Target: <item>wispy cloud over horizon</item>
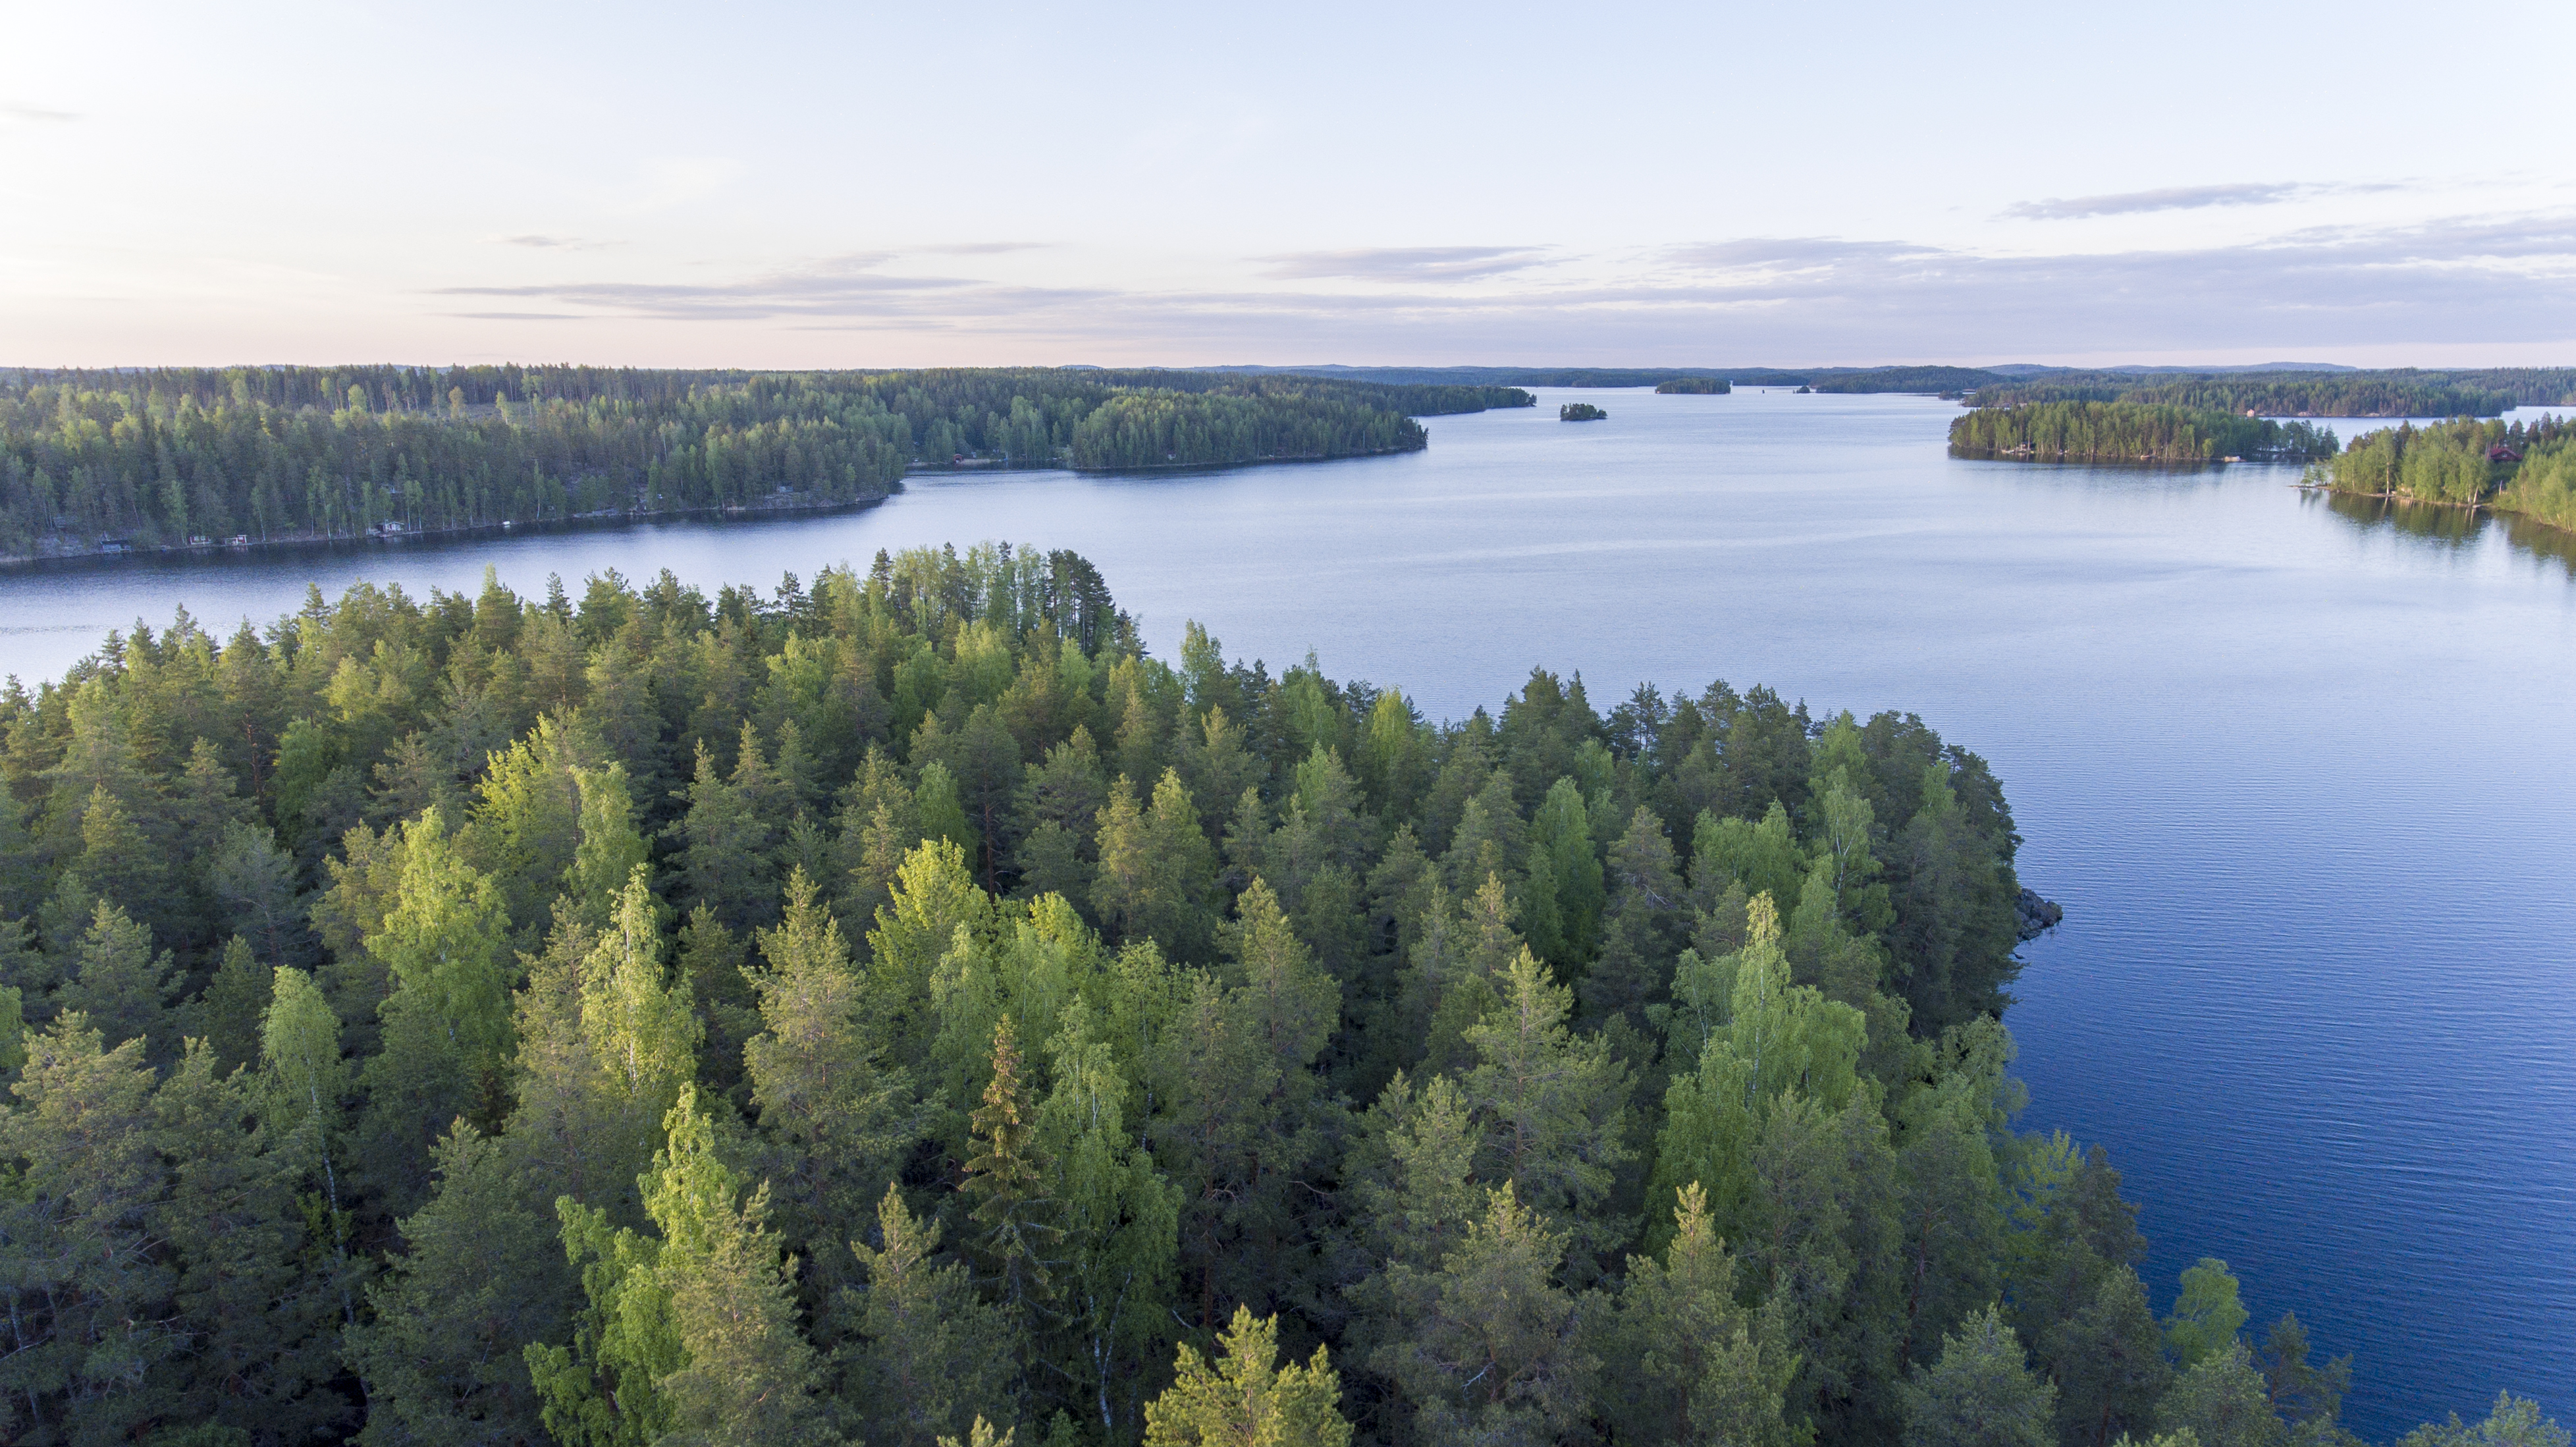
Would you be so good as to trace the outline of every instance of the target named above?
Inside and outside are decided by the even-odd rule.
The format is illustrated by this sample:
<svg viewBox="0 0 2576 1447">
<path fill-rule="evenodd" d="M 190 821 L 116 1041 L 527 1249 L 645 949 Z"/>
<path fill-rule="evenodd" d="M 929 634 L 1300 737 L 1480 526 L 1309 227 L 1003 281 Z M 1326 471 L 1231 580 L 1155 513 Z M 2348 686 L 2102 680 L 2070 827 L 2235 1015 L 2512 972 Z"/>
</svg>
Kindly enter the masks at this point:
<svg viewBox="0 0 2576 1447">
<path fill-rule="evenodd" d="M 2005 208 L 2001 215 L 2016 219 L 2070 219 L 2216 207 L 2265 205 L 2292 199 L 2315 188 L 2296 183 L 2241 183 L 2167 188 L 2074 198 L 2052 198 L 2020 202 Z"/>
<path fill-rule="evenodd" d="M 29 123 L 55 124 L 74 122 L 81 118 L 78 113 L 13 102 L 0 102 L 0 118 Z"/>
<path fill-rule="evenodd" d="M 1541 263 L 1548 252 L 1538 247 L 1453 246 L 1441 247 L 1371 248 L 1293 253 L 1255 258 L 1268 264 L 1267 277 L 1285 280 L 1352 280 L 1386 282 L 1471 281 L 1520 271 Z"/>
<path fill-rule="evenodd" d="M 438 289 L 437 296 L 540 304 L 528 317 L 773 323 L 793 330 L 918 331 L 1054 347 L 1114 335 L 1132 347 L 1263 355 L 1315 348 L 1436 353 L 1500 349 L 1539 355 L 1693 354 L 1709 359 L 2055 354 L 2078 334 L 2092 351 L 2331 347 L 2408 341 L 2576 342 L 2576 212 L 2453 218 L 2412 226 L 2312 228 L 2239 245 L 2094 253 L 2001 254 L 1901 240 L 1817 236 L 1733 238 L 1607 258 L 1529 247 L 1406 248 L 1390 262 L 1325 261 L 1261 273 L 1264 281 L 1359 282 L 1348 287 L 1041 286 L 957 273 L 910 277 L 885 270 L 904 252 L 857 252 L 725 281 L 636 280 Z M 1509 280 L 1515 257 L 1546 255 L 1552 270 L 1545 284 Z M 1458 271 L 1482 265 L 1496 284 L 1461 289 Z"/>
<path fill-rule="evenodd" d="M 502 244 L 525 248 L 549 250 L 593 250 L 617 244 L 613 242 L 539 233 L 529 233 L 498 238 Z"/>
</svg>

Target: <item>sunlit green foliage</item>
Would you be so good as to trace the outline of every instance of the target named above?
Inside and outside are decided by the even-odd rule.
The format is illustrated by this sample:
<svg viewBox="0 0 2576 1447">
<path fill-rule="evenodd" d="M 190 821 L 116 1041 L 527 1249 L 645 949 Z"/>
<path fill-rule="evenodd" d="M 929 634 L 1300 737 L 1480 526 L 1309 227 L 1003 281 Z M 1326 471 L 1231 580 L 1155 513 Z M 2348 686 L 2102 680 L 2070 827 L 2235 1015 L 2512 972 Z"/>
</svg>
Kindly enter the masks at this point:
<svg viewBox="0 0 2576 1447">
<path fill-rule="evenodd" d="M 2289 1442 L 2335 1447 L 2350 1360 L 2314 1362 L 2294 1317 L 2253 1343 L 2223 1267 L 2194 1267 L 2161 1323 L 2136 1270 L 2146 1246 L 2104 1153 L 2015 1132 L 2006 993 L 2016 972 L 2012 814 L 1985 764 L 1905 714 L 1817 719 L 1765 689 L 1639 690 L 1604 717 L 1579 679 L 1536 670 L 1499 711 L 1435 725 L 1397 690 L 1232 662 L 1201 628 L 1166 665 L 1079 556 L 988 545 L 907 552 L 762 593 L 600 577 L 539 600 L 361 588 L 220 644 L 187 621 L 122 636 L 66 679 L 0 695 L 0 1198 L 0 1436 L 33 1442 L 702 1443 L 1490 1443 L 1739 1444 Z M 2491 1422 L 2423 1439 L 2565 1446 L 2512 1401 Z"/>
</svg>

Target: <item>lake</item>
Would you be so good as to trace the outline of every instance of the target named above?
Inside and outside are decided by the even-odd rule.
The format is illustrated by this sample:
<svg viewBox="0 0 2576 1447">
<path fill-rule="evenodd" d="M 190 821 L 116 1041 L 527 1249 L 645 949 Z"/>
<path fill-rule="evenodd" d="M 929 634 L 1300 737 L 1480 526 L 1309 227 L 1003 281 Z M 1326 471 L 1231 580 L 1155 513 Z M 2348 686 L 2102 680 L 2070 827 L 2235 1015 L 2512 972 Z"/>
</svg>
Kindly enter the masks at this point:
<svg viewBox="0 0 2576 1447">
<path fill-rule="evenodd" d="M 1537 665 L 1580 673 L 1604 711 L 1637 684 L 1767 683 L 1818 711 L 1908 709 L 1994 764 L 2024 835 L 2022 879 L 2067 908 L 2064 927 L 2030 946 L 2011 1022 L 2034 1103 L 2022 1123 L 2107 1145 L 2154 1245 L 2145 1273 L 2161 1313 L 2183 1267 L 2205 1254 L 2229 1261 L 2259 1326 L 2294 1308 L 2322 1354 L 2356 1355 L 2349 1424 L 2377 1439 L 2453 1410 L 2475 1419 L 2503 1386 L 2576 1416 L 2576 776 L 2565 741 L 2576 712 L 2576 588 L 2567 559 L 2458 512 L 2395 518 L 2294 490 L 2295 469 L 2124 470 L 1950 460 L 1942 443 L 1953 406 L 1925 398 L 1547 390 L 1538 409 L 1432 419 L 1428 452 L 1347 462 L 1138 477 L 1029 473 L 915 479 L 882 507 L 804 520 L 687 523 L 308 553 L 125 562 L 0 573 L 0 671 L 48 677 L 139 616 L 161 625 L 180 602 L 220 634 L 245 614 L 262 623 L 361 577 L 471 592 L 487 564 L 523 593 L 599 570 L 762 584 L 905 545 L 999 538 L 1084 552 L 1167 657 L 1190 616 L 1274 670 L 1314 649 L 1331 675 L 1398 684 L 1435 718 L 1497 704 Z M 1599 402 L 1607 422 L 1558 423 L 1562 400 Z"/>
</svg>

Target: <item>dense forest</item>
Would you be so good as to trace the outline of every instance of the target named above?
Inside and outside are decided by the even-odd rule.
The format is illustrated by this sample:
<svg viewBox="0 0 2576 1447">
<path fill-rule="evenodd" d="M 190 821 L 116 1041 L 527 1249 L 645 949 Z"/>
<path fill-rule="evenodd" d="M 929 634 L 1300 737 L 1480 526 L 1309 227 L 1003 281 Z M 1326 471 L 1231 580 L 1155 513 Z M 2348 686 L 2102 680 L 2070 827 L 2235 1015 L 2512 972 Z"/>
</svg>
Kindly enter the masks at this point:
<svg viewBox="0 0 2576 1447">
<path fill-rule="evenodd" d="M 1729 395 L 1732 389 L 1729 380 L 1722 378 L 1686 377 L 1668 379 L 1656 385 L 1655 390 L 1658 394 L 1673 395 Z"/>
<path fill-rule="evenodd" d="M 2497 369 L 2450 371 L 2399 369 L 2386 371 L 2157 374 L 2058 372 L 1982 387 L 1974 400 L 1982 407 L 2008 407 L 2040 402 L 2123 402 L 2279 417 L 2404 417 L 2493 416 L 2515 406 L 2576 402 L 2576 369 Z"/>
<path fill-rule="evenodd" d="M 1841 375 L 1823 375 L 1810 381 L 1811 391 L 1818 393 L 1918 393 L 1956 395 L 2008 383 L 2007 377 L 1980 369 L 1948 366 L 1915 366 L 1880 369 Z"/>
<path fill-rule="evenodd" d="M 2254 455 L 2321 457 L 2333 455 L 2336 442 L 2332 430 L 2176 406 L 2121 402 L 2058 401 L 1973 409 L 1952 421 L 1949 448 L 1955 456 L 2050 461 L 2111 461 L 2197 463 Z"/>
<path fill-rule="evenodd" d="M 25 1443 L 720 1444 L 1734 1444 L 2280 1447 L 2337 1445 L 2350 1360 L 2322 1358 L 2292 1316 L 2256 1335 L 2223 1262 L 2148 1286 L 2134 1209 L 2101 1149 L 2019 1130 L 2005 1009 L 2024 920 L 2012 815 L 1987 765 L 1909 715 L 1815 717 L 1758 686 L 1590 703 L 1581 680 L 1535 671 L 1499 711 L 1434 725 L 1397 689 L 1233 662 L 1194 624 L 1173 661 L 1148 657 L 1098 572 L 1074 554 L 990 546 L 910 552 L 761 592 L 595 577 L 573 593 L 410 596 L 370 585 L 220 641 L 188 620 L 128 632 L 62 680 L 0 693 L 0 1298 L 0 1437 Z M 2425 1428 L 2409 1447 L 2567 1447 L 2529 1402 L 2501 1397 L 2489 1422 Z"/>
<path fill-rule="evenodd" d="M 1531 403 L 1519 389 L 1479 386 L 1407 387 L 1317 378 L 1084 369 L 964 369 L 903 372 L 683 372 L 570 367 L 382 367 L 0 372 L 0 557 L 93 551 L 105 540 L 135 547 L 368 536 L 638 512 L 843 504 L 886 496 L 907 469 L 975 462 L 1122 470 L 1418 450 L 1427 439 L 1413 417 Z"/>
<path fill-rule="evenodd" d="M 2311 469 L 2310 480 L 2344 493 L 2455 505 L 2488 505 L 2500 511 L 2518 513 L 2559 528 L 2576 530 L 2576 425 L 2558 415 L 2546 415 L 2532 423 L 2485 421 L 2464 417 L 2419 428 L 2410 423 L 2357 435 L 2345 450 Z"/>
<path fill-rule="evenodd" d="M 1592 402 L 1570 402 L 1560 405 L 1559 416 L 1561 421 L 1578 421 L 1605 420 L 1609 414 L 1605 410 Z"/>
</svg>

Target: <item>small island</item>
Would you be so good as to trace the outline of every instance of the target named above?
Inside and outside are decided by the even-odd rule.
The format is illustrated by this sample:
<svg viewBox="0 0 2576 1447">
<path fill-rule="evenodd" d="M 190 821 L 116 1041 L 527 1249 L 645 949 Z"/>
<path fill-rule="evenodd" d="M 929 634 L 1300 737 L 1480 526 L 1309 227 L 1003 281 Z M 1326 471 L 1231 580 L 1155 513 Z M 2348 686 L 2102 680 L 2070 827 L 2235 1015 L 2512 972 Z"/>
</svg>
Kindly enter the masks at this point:
<svg viewBox="0 0 2576 1447">
<path fill-rule="evenodd" d="M 1585 402 L 1576 402 L 1560 405 L 1560 421 L 1585 421 L 1606 419 L 1608 415 L 1605 410 L 1593 404 Z"/>
<path fill-rule="evenodd" d="M 1728 379 L 1701 377 L 1677 377 L 1660 382 L 1655 388 L 1656 393 L 1668 395 L 1731 395 L 1731 383 Z"/>
</svg>

